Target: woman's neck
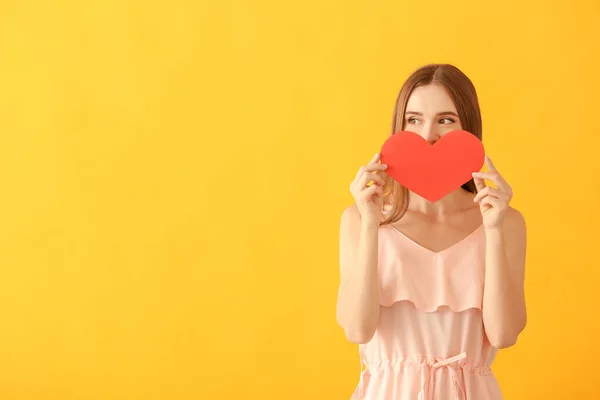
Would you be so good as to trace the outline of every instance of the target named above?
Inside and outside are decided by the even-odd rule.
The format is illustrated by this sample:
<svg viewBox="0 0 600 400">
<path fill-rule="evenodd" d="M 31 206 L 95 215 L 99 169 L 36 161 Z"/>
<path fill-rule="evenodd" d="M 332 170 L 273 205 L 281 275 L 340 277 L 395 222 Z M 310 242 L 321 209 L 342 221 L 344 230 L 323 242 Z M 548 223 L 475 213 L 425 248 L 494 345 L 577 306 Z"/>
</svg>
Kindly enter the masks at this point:
<svg viewBox="0 0 600 400">
<path fill-rule="evenodd" d="M 429 218 L 436 220 L 442 220 L 447 216 L 476 207 L 476 204 L 472 203 L 473 194 L 461 188 L 457 189 L 436 202 L 433 203 L 414 193 L 409 191 L 409 205 L 408 210 L 415 213 L 423 214 Z"/>
</svg>

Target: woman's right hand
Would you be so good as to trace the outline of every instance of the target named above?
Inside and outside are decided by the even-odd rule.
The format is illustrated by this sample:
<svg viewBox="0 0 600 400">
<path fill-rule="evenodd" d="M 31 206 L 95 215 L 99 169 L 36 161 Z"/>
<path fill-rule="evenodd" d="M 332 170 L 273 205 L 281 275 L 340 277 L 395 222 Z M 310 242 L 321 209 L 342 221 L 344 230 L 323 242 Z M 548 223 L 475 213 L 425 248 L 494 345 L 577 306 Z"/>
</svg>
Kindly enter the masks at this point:
<svg viewBox="0 0 600 400">
<path fill-rule="evenodd" d="M 362 223 L 378 226 L 381 219 L 381 214 L 383 206 L 383 187 L 385 183 L 386 171 L 387 166 L 378 162 L 380 157 L 379 152 L 367 165 L 361 166 L 350 186 L 350 190 L 354 198 L 361 216 Z M 372 185 L 367 185 L 372 181 Z"/>
</svg>

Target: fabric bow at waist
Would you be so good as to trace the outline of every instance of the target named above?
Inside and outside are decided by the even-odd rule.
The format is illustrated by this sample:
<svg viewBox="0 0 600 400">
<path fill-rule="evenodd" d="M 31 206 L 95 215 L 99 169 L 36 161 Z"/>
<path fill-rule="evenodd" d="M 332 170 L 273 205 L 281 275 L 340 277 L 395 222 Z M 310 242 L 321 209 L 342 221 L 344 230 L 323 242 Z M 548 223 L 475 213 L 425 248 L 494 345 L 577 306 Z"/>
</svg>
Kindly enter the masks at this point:
<svg viewBox="0 0 600 400">
<path fill-rule="evenodd" d="M 422 369 L 423 379 L 423 386 L 418 396 L 418 400 L 433 400 L 434 389 L 435 385 L 435 374 L 438 369 L 445 368 L 449 371 L 454 385 L 454 389 L 457 400 L 466 399 L 466 395 L 465 390 L 458 376 L 457 371 L 450 365 L 467 357 L 464 352 L 456 356 L 444 359 L 438 359 L 434 362 L 424 364 Z"/>
</svg>

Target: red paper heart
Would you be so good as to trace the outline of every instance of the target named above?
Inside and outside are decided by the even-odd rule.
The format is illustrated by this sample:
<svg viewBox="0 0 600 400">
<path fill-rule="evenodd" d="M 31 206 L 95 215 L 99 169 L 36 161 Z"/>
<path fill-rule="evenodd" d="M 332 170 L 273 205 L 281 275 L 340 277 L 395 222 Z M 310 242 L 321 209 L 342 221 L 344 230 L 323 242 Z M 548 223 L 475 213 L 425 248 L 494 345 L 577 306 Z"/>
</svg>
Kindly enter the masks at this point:
<svg viewBox="0 0 600 400">
<path fill-rule="evenodd" d="M 472 173 L 480 170 L 484 163 L 485 153 L 482 142 L 475 136 L 467 131 L 455 130 L 444 135 L 437 142 L 432 145 L 416 133 L 408 131 L 400 131 L 390 136 L 382 146 L 380 157 L 381 162 L 388 166 L 386 173 L 399 183 L 415 193 L 432 202 L 436 202 L 472 179 Z"/>
</svg>

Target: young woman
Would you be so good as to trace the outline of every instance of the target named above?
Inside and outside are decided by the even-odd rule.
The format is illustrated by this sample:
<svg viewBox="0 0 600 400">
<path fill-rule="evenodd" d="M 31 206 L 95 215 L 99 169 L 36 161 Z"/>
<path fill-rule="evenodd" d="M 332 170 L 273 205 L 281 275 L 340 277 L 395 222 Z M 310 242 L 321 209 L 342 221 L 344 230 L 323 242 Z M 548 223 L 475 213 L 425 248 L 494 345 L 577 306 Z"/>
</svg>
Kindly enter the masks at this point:
<svg viewBox="0 0 600 400">
<path fill-rule="evenodd" d="M 361 360 L 361 377 L 352 399 L 385 400 L 496 400 L 502 398 L 501 390 L 490 368 L 498 350 L 514 345 L 526 324 L 524 277 L 526 245 L 526 229 L 523 214 L 508 205 L 513 195 L 510 186 L 486 155 L 486 162 L 489 172 L 475 172 L 471 181 L 437 202 L 432 203 L 407 190 L 384 173 L 386 168 L 376 155 L 369 163 L 361 167 L 350 187 L 355 203 L 343 211 L 340 226 L 340 283 L 337 304 L 337 319 L 348 340 L 359 345 Z M 444 64 L 423 66 L 413 73 L 400 90 L 395 109 L 391 134 L 404 130 L 414 131 L 432 144 L 452 130 L 463 129 L 482 139 L 482 122 L 476 91 L 471 81 L 455 66 Z M 485 180 L 493 182 L 495 187 L 486 185 Z"/>
</svg>

